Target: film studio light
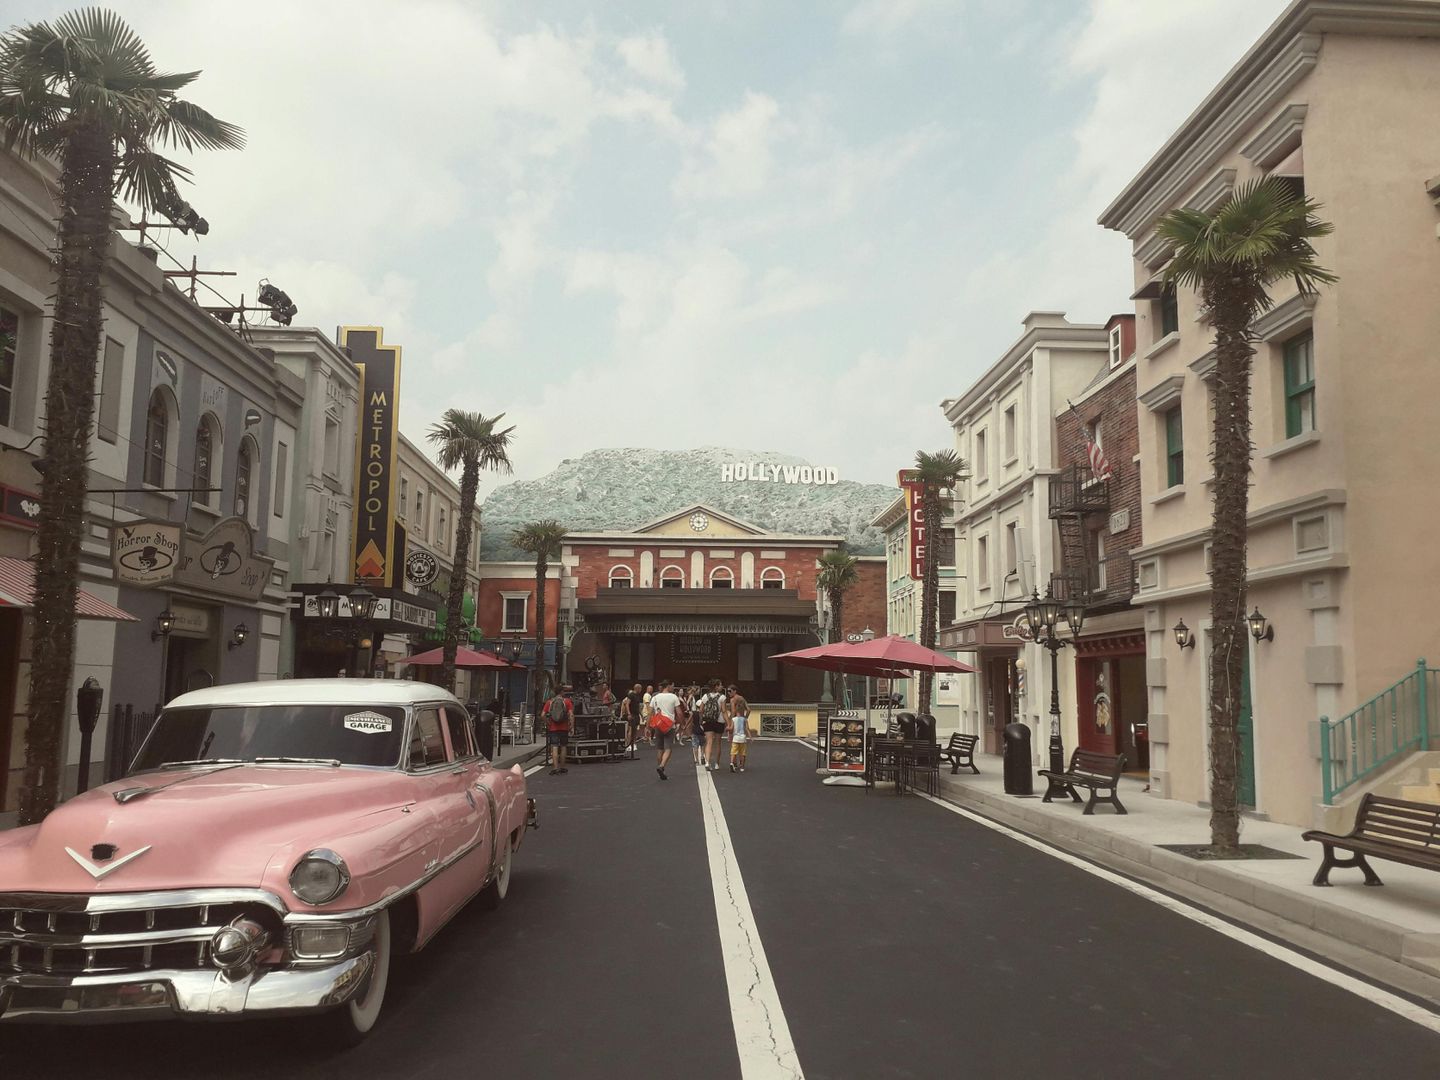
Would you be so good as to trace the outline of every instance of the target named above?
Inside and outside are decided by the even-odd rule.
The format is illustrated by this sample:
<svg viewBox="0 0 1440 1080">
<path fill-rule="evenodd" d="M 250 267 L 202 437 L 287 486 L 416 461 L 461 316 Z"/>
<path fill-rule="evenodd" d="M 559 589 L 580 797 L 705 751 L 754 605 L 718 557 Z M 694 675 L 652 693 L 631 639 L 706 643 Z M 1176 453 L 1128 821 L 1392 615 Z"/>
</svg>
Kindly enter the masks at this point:
<svg viewBox="0 0 1440 1080">
<path fill-rule="evenodd" d="M 258 296 L 258 303 L 270 309 L 270 314 L 278 325 L 290 326 L 293 316 L 298 313 L 298 308 L 284 291 L 267 282 L 262 282 Z"/>
</svg>

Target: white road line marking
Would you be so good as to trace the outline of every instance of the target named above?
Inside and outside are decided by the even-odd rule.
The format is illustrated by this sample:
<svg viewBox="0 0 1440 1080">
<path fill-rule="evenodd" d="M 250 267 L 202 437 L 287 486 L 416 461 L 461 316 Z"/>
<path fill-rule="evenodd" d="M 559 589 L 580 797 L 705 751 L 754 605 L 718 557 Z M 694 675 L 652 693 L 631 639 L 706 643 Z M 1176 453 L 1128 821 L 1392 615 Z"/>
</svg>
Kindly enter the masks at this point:
<svg viewBox="0 0 1440 1080">
<path fill-rule="evenodd" d="M 1422 1006 L 1363 981 L 1250 931 L 1237 926 L 1150 887 L 1103 868 L 1016 830 L 935 797 L 919 793 L 928 801 L 1129 891 L 1158 905 L 1321 980 L 1358 996 L 1436 1033 L 1440 1033 L 1440 1016 Z"/>
<path fill-rule="evenodd" d="M 531 767 L 524 771 L 524 775 L 528 777 L 537 772 L 546 768 L 546 764 L 542 763 Z"/>
<path fill-rule="evenodd" d="M 709 771 L 697 770 L 711 876 L 733 1025 L 743 1080 L 774 1080 L 778 1077 L 804 1078 L 758 931 L 715 785 Z"/>
</svg>

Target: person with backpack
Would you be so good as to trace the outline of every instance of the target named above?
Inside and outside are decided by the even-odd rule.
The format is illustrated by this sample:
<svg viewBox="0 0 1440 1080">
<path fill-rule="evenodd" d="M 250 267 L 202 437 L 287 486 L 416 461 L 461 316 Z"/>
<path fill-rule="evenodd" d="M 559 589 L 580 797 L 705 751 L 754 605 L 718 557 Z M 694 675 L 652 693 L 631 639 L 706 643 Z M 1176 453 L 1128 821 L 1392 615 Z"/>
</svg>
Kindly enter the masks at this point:
<svg viewBox="0 0 1440 1080">
<path fill-rule="evenodd" d="M 732 686 L 728 691 L 730 720 L 729 726 L 731 742 L 730 771 L 741 773 L 745 772 L 750 734 L 748 727 L 748 701 Z"/>
<path fill-rule="evenodd" d="M 651 713 L 649 724 L 651 739 L 657 750 L 657 773 L 662 781 L 667 780 L 666 768 L 671 755 L 671 748 L 676 732 L 677 721 L 682 707 L 679 697 L 672 691 L 672 683 L 667 680 L 662 682 L 660 692 L 653 696 L 650 703 Z"/>
<path fill-rule="evenodd" d="M 642 685 L 637 682 L 621 701 L 621 718 L 627 723 L 626 732 L 627 746 L 632 749 L 638 744 L 643 717 L 644 693 Z"/>
<path fill-rule="evenodd" d="M 551 765 L 549 776 L 568 772 L 565 762 L 569 740 L 574 724 L 574 707 L 570 697 L 571 687 L 566 683 L 543 705 L 543 712 L 547 726 L 547 743 L 551 749 Z"/>
<path fill-rule="evenodd" d="M 720 679 L 711 679 L 707 687 L 707 691 L 697 702 L 698 715 L 701 727 L 705 735 L 706 746 L 702 758 L 702 765 L 712 771 L 718 771 L 723 735 L 726 729 L 725 699 L 720 690 Z"/>
</svg>

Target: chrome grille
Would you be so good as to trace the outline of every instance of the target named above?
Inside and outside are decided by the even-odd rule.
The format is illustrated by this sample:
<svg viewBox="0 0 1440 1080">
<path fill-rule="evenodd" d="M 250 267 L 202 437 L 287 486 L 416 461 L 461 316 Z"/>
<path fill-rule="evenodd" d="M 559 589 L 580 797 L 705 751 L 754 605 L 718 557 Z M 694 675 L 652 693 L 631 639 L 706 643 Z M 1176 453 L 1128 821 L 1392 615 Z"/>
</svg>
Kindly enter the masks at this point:
<svg viewBox="0 0 1440 1080">
<path fill-rule="evenodd" d="M 162 894 L 150 894 L 147 906 L 113 910 L 87 910 L 91 898 L 80 896 L 36 895 L 0 897 L 0 973 L 65 976 L 135 972 L 160 969 L 183 970 L 208 967 L 210 942 L 217 929 L 244 915 L 265 926 L 280 926 L 273 908 L 257 902 L 188 903 L 164 904 Z"/>
</svg>

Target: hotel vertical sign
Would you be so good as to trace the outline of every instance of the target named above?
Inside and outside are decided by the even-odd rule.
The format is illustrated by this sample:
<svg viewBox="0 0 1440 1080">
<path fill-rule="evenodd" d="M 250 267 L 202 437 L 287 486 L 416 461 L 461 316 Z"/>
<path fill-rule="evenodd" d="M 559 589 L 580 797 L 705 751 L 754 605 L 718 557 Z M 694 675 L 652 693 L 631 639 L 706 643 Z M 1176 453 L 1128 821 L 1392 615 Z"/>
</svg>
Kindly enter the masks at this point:
<svg viewBox="0 0 1440 1080">
<path fill-rule="evenodd" d="M 923 502 L 924 485 L 916 481 L 914 469 L 900 470 L 898 481 L 905 494 L 907 515 L 910 558 L 910 575 L 913 580 L 923 580 L 926 554 L 926 541 Z"/>
<path fill-rule="evenodd" d="M 396 456 L 398 445 L 398 393 L 401 365 L 401 348 L 384 345 L 382 327 L 342 327 L 339 331 L 339 345 L 348 351 L 360 374 L 360 401 L 352 559 L 354 581 L 396 587 L 403 585 L 395 518 Z"/>
</svg>

